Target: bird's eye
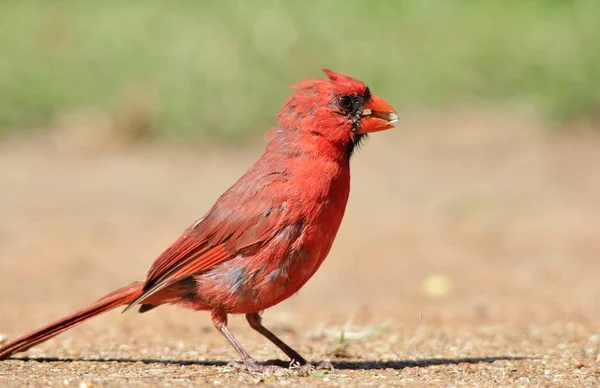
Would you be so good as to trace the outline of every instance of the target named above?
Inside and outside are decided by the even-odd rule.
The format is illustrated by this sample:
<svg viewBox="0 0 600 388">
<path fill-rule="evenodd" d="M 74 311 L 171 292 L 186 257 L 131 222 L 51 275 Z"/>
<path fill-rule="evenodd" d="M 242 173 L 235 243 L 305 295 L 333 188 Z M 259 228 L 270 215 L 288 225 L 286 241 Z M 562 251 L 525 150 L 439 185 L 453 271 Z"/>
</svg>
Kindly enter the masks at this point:
<svg viewBox="0 0 600 388">
<path fill-rule="evenodd" d="M 350 96 L 343 96 L 339 99 L 338 103 L 341 108 L 347 111 L 351 111 L 353 108 L 353 98 Z"/>
</svg>

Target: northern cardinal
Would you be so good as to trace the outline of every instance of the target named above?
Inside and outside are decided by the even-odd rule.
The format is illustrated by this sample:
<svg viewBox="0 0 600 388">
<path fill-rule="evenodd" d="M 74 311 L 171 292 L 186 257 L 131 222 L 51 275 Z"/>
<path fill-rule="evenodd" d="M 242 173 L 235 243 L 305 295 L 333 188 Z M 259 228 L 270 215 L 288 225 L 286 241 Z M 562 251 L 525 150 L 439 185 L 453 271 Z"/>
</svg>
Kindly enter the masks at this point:
<svg viewBox="0 0 600 388">
<path fill-rule="evenodd" d="M 264 366 L 256 363 L 230 332 L 227 325 L 227 314 L 244 314 L 251 327 L 271 341 L 296 363 L 306 365 L 305 359 L 261 324 L 261 313 L 296 293 L 315 273 L 329 252 L 343 217 L 350 189 L 349 162 L 354 150 L 369 133 L 392 128 L 398 119 L 395 110 L 386 102 L 372 93 L 362 81 L 325 69 L 326 79 L 310 79 L 290 86 L 298 89 L 286 101 L 277 118 L 277 128 L 270 133 L 270 140 L 264 153 L 246 173 L 220 197 L 209 211 L 185 230 L 181 236 L 155 260 L 143 282 L 134 282 L 103 297 L 94 303 L 70 315 L 21 337 L 0 348 L 0 360 L 28 349 L 92 317 L 121 306 L 126 306 L 125 311 L 137 305 L 141 314 L 164 304 L 173 304 L 196 310 L 209 310 L 214 325 L 242 357 L 238 367 L 254 371 L 264 370 Z"/>
</svg>

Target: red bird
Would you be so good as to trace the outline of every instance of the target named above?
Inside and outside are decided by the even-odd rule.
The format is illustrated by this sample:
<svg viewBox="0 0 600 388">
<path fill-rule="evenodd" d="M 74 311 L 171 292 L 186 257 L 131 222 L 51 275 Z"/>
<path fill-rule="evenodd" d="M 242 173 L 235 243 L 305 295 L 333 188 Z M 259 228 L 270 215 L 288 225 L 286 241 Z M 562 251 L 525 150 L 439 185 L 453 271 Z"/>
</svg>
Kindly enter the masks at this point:
<svg viewBox="0 0 600 388">
<path fill-rule="evenodd" d="M 306 360 L 262 325 L 260 313 L 295 294 L 315 273 L 329 252 L 343 217 L 350 190 L 350 174 L 349 163 L 352 153 L 368 133 L 392 128 L 398 119 L 395 111 L 389 104 L 372 93 L 363 82 L 329 70 L 323 70 L 329 79 L 306 80 L 291 86 L 298 88 L 287 100 L 277 117 L 277 124 L 263 155 L 238 181 L 223 194 L 206 214 L 195 222 L 168 248 L 156 259 L 143 282 L 134 282 L 109 294 L 92 304 L 66 317 L 21 337 L 0 348 L 0 360 L 28 349 L 94 316 L 124 305 L 127 310 L 138 305 L 142 313 L 164 304 L 174 304 L 195 310 L 210 310 L 214 325 L 238 352 L 242 361 L 237 366 L 254 371 L 264 370 L 265 366 L 257 364 L 228 330 L 227 314 L 245 314 L 250 326 L 271 341 L 296 363 L 304 365 Z"/>
</svg>

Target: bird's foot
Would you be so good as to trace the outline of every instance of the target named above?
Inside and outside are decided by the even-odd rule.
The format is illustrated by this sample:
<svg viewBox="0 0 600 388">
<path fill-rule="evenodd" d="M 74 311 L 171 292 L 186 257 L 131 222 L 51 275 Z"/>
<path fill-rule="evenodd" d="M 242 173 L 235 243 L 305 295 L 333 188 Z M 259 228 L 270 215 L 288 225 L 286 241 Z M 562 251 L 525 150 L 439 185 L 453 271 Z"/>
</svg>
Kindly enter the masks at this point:
<svg viewBox="0 0 600 388">
<path fill-rule="evenodd" d="M 323 370 L 334 371 L 334 368 L 330 361 L 323 361 L 314 366 L 316 370 Z"/>
<path fill-rule="evenodd" d="M 240 370 L 244 370 L 252 372 L 268 373 L 272 373 L 278 370 L 283 369 L 279 366 L 273 365 L 261 365 L 251 358 L 243 361 L 233 361 L 227 364 L 230 367 Z"/>
<path fill-rule="evenodd" d="M 296 368 L 301 369 L 308 373 L 311 373 L 315 371 L 320 371 L 324 370 L 333 371 L 334 369 L 333 365 L 328 361 L 323 361 L 317 364 L 308 363 L 306 361 L 302 364 L 292 360 L 289 364 L 289 368 L 292 369 Z"/>
<path fill-rule="evenodd" d="M 333 365 L 329 362 L 327 361 L 323 361 L 317 364 L 307 363 L 303 365 L 298 365 L 298 367 L 311 371 L 318 370 L 324 370 L 333 371 L 334 369 Z"/>
<path fill-rule="evenodd" d="M 296 361 L 269 360 L 264 364 L 260 364 L 251 358 L 244 361 L 233 361 L 227 364 L 228 366 L 235 369 L 249 371 L 249 372 L 266 373 L 284 372 L 286 370 L 290 371 L 294 370 L 299 371 L 303 374 L 308 375 L 316 371 L 323 371 L 321 370 L 333 371 L 334 369 L 333 365 L 327 361 L 323 361 L 317 364 L 306 363 L 302 364 Z"/>
</svg>

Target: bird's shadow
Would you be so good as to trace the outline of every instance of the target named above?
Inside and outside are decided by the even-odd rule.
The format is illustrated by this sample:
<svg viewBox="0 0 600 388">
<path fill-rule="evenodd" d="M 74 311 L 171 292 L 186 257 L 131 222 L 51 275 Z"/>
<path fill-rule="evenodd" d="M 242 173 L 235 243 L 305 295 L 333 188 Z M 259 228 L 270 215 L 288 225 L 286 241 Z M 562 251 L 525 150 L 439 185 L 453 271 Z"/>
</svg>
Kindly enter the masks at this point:
<svg viewBox="0 0 600 388">
<path fill-rule="evenodd" d="M 366 370 L 389 369 L 401 370 L 401 369 L 414 367 L 423 368 L 439 365 L 455 365 L 463 363 L 471 364 L 490 363 L 497 361 L 526 360 L 531 359 L 531 357 L 514 356 L 491 356 L 487 357 L 470 357 L 448 358 L 431 358 L 412 360 L 390 361 L 378 361 L 374 360 L 356 361 L 330 361 L 335 370 Z M 21 357 L 19 358 L 11 358 L 10 360 L 45 362 L 78 362 L 101 363 L 105 362 L 128 363 L 158 364 L 182 366 L 192 365 L 205 366 L 213 366 L 218 367 L 228 365 L 229 362 L 213 360 L 182 360 L 160 359 L 137 359 L 115 358 L 71 358 L 49 357 Z M 269 360 L 261 364 L 269 365 L 273 365 L 285 367 L 289 366 L 289 361 L 275 360 Z M 313 362 L 316 366 L 319 361 Z"/>
</svg>

